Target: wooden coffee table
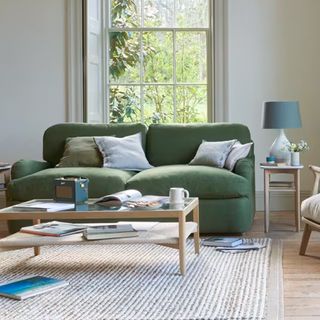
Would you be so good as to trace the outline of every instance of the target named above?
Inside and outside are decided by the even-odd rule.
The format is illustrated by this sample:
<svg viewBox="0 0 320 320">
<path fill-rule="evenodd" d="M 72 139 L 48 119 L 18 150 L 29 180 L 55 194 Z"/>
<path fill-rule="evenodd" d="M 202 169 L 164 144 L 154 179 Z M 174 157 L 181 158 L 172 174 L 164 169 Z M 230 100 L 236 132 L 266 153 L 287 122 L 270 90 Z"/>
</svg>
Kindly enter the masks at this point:
<svg viewBox="0 0 320 320">
<path fill-rule="evenodd" d="M 142 210 L 123 208 L 116 210 L 108 210 L 104 207 L 93 204 L 93 200 L 89 201 L 87 206 L 81 206 L 74 210 L 54 212 L 34 211 L 19 209 L 13 206 L 0 210 L 0 220 L 30 220 L 35 224 L 41 223 L 41 220 L 89 220 L 92 222 L 100 222 L 96 220 L 108 220 L 106 219 L 119 220 L 146 219 L 148 220 L 157 221 L 163 218 L 172 220 L 177 222 L 172 222 L 158 223 L 150 231 L 142 231 L 138 233 L 138 237 L 92 241 L 87 241 L 82 238 L 81 233 L 63 237 L 47 237 L 32 235 L 20 232 L 14 234 L 0 240 L 0 250 L 4 251 L 15 248 L 34 247 L 34 251 L 35 255 L 40 255 L 40 246 L 54 245 L 83 244 L 87 245 L 94 244 L 100 244 L 104 245 L 109 244 L 140 243 L 152 243 L 179 249 L 179 255 L 180 271 L 183 276 L 186 272 L 186 241 L 190 234 L 194 234 L 194 241 L 195 253 L 199 255 L 200 247 L 199 222 L 199 203 L 198 198 L 190 198 L 185 201 L 185 204 L 178 208 L 172 208 L 166 203 L 162 208 L 151 210 Z M 192 212 L 192 220 L 187 222 L 186 218 Z"/>
</svg>

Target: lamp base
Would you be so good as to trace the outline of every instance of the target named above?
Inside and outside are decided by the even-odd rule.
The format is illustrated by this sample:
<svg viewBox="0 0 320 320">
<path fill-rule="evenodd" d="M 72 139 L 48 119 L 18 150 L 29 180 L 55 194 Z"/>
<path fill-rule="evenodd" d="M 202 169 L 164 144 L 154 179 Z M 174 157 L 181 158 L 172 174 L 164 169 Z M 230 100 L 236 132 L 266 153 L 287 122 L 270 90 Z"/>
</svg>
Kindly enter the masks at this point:
<svg viewBox="0 0 320 320">
<path fill-rule="evenodd" d="M 277 163 L 282 162 L 286 162 L 289 166 L 291 161 L 290 158 L 290 153 L 287 148 L 287 145 L 290 143 L 285 134 L 283 129 L 280 129 L 280 131 L 279 135 L 275 140 L 272 145 L 270 149 L 270 156 L 274 156 L 276 160 Z"/>
</svg>

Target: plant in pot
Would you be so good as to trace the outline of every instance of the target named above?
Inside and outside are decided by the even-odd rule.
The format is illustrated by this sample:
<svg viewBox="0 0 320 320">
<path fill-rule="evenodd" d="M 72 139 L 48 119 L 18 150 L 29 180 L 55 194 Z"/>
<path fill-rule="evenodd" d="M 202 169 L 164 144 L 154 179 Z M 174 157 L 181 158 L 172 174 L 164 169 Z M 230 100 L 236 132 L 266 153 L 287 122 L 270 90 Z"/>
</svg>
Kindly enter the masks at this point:
<svg viewBox="0 0 320 320">
<path fill-rule="evenodd" d="M 294 166 L 299 166 L 300 164 L 300 152 L 311 150 L 308 144 L 304 140 L 300 140 L 300 142 L 296 143 L 292 142 L 287 145 L 287 148 L 291 155 L 291 165 Z"/>
</svg>

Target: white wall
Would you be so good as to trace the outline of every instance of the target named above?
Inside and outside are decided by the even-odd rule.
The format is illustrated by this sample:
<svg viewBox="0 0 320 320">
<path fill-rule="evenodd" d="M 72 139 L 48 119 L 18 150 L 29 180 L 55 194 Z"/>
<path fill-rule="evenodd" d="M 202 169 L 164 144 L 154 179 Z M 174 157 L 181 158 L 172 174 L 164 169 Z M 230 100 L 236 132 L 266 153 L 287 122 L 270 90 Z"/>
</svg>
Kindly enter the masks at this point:
<svg viewBox="0 0 320 320">
<path fill-rule="evenodd" d="M 320 0 L 228 0 L 228 81 L 229 121 L 243 123 L 249 126 L 255 144 L 256 164 L 256 184 L 258 192 L 263 190 L 263 176 L 258 164 L 265 160 L 269 148 L 277 134 L 276 130 L 266 130 L 261 128 L 261 113 L 263 100 L 299 100 L 303 127 L 299 129 L 290 129 L 286 130 L 289 140 L 305 140 L 311 145 L 311 151 L 302 154 L 302 161 L 305 166 L 312 163 L 320 166 L 320 42 L 319 38 L 320 22 Z M 313 180 L 311 172 L 305 168 L 302 173 L 301 189 L 307 191 L 311 190 Z"/>
<path fill-rule="evenodd" d="M 45 129 L 52 124 L 66 121 L 66 72 L 65 35 L 65 0 L 0 0 L 0 160 L 12 162 L 21 158 L 30 159 L 42 159 L 42 136 Z"/>
</svg>

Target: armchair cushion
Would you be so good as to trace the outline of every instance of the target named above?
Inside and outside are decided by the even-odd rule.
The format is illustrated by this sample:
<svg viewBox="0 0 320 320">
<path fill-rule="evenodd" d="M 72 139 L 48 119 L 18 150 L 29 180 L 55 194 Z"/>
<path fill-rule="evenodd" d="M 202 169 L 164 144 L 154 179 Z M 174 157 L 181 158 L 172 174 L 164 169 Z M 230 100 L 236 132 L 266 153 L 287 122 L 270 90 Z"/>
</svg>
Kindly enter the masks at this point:
<svg viewBox="0 0 320 320">
<path fill-rule="evenodd" d="M 320 223 L 320 194 L 316 194 L 304 200 L 301 205 L 301 212 L 302 216 L 315 222 Z"/>
</svg>

